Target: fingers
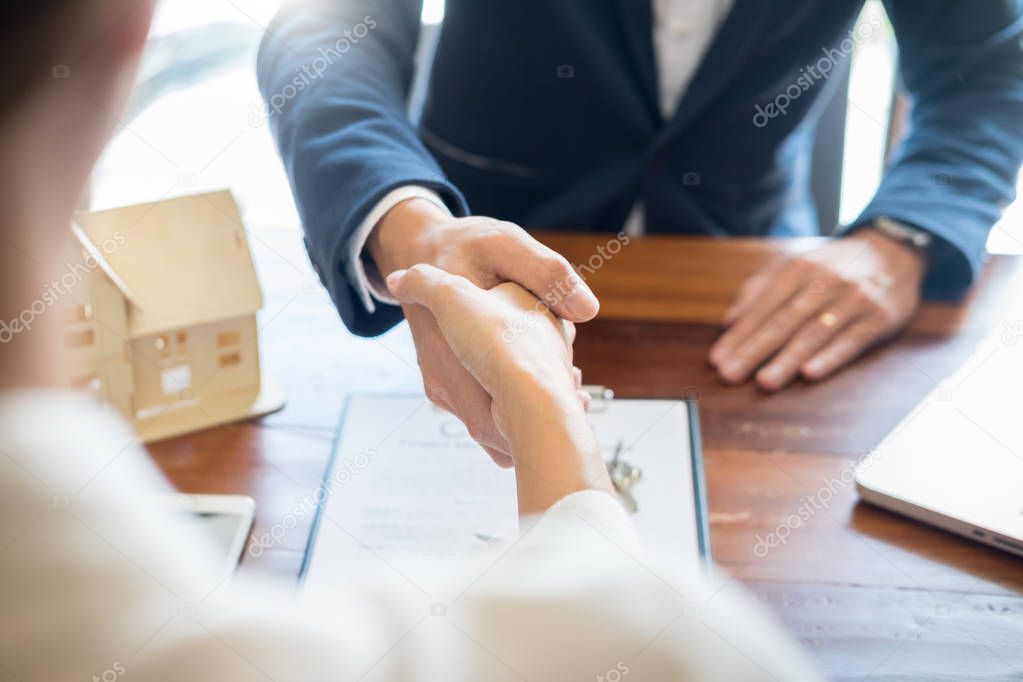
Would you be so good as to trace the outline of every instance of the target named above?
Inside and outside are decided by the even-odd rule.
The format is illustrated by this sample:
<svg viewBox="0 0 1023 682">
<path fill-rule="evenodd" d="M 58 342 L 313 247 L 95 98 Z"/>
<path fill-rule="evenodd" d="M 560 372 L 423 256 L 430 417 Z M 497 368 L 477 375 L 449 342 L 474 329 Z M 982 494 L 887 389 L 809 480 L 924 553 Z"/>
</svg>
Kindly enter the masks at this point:
<svg viewBox="0 0 1023 682">
<path fill-rule="evenodd" d="M 461 366 L 451 371 L 445 378 L 448 383 L 455 385 L 457 390 L 447 395 L 447 402 L 453 407 L 452 412 L 465 424 L 470 436 L 493 456 L 494 451 L 510 457 L 510 446 L 495 424 L 492 413 L 491 397 Z"/>
<path fill-rule="evenodd" d="M 473 240 L 471 256 L 476 271 L 488 274 L 484 279 L 492 282 L 488 287 L 501 281 L 515 282 L 530 291 L 541 300 L 558 316 L 568 321 L 585 322 L 595 317 L 599 309 L 599 302 L 594 294 L 565 258 L 527 234 L 522 228 L 510 223 L 491 221 L 493 228 Z M 388 287 L 396 298 L 405 303 L 416 303 L 427 306 L 436 313 L 441 302 L 444 286 L 462 286 L 462 279 L 431 266 L 420 264 L 406 270 L 398 270 L 387 277 Z"/>
<path fill-rule="evenodd" d="M 514 461 L 510 454 L 495 447 L 479 443 L 497 465 L 503 468 L 509 468 L 514 465 Z M 426 388 L 426 394 L 431 403 L 457 417 L 457 412 L 443 396 L 447 396 L 444 391 L 429 388 L 424 384 Z"/>
<path fill-rule="evenodd" d="M 743 381 L 766 360 L 779 351 L 805 323 L 821 310 L 828 300 L 825 296 L 808 288 L 804 288 L 771 317 L 757 327 L 750 328 L 746 321 L 754 317 L 752 314 L 738 323 L 733 331 L 725 335 L 717 349 L 717 356 L 712 349 L 712 361 L 717 358 L 717 367 L 722 378 L 733 383 Z"/>
<path fill-rule="evenodd" d="M 809 381 L 816 381 L 827 377 L 857 357 L 869 346 L 887 336 L 887 332 L 879 329 L 877 325 L 868 320 L 862 320 L 851 325 L 820 351 L 802 365 L 800 369 L 801 375 Z"/>
<path fill-rule="evenodd" d="M 576 394 L 582 404 L 584 411 L 589 412 L 592 402 L 592 398 L 589 392 L 582 389 L 582 383 L 583 379 L 582 372 L 579 368 L 573 366 L 572 371 L 573 381 Z"/>
<path fill-rule="evenodd" d="M 512 465 L 512 460 L 507 442 L 496 427 L 492 418 L 490 396 L 484 392 L 486 403 L 484 404 L 471 386 L 459 387 L 463 391 L 468 391 L 470 395 L 456 401 L 449 399 L 446 391 L 434 387 L 433 383 L 424 380 L 424 387 L 427 398 L 431 403 L 455 416 L 465 424 L 470 435 L 492 458 L 499 466 L 507 467 Z"/>
<path fill-rule="evenodd" d="M 510 455 L 485 445 L 480 445 L 500 468 L 510 468 L 514 466 L 514 460 Z"/>
<path fill-rule="evenodd" d="M 408 305 L 406 309 L 406 316 L 412 330 L 418 358 L 423 373 L 425 394 L 432 402 L 449 411 L 466 424 L 471 436 L 488 450 L 493 458 L 495 452 L 510 455 L 510 447 L 494 423 L 491 397 L 458 359 L 446 341 L 433 315 L 428 309 L 419 305 Z M 416 290 L 416 281 L 412 280 L 411 289 Z M 433 273 L 425 272 L 427 277 Z"/>
<path fill-rule="evenodd" d="M 565 258 L 529 235 L 521 227 L 501 222 L 498 236 L 484 244 L 481 255 L 491 269 L 501 277 L 518 283 L 529 290 L 561 318 L 575 322 L 585 322 L 595 317 L 599 309 L 599 302 L 594 294 Z"/>
<path fill-rule="evenodd" d="M 776 315 L 779 311 L 799 289 L 801 271 L 796 267 L 790 267 L 781 271 L 777 278 L 771 277 L 768 286 L 764 289 L 757 288 L 756 283 L 750 287 L 757 295 L 750 303 L 743 306 L 743 313 L 714 345 L 709 356 L 712 364 L 719 368 L 727 362 L 735 357 L 739 348 L 748 343 L 753 336 L 758 333 L 767 321 Z"/>
<path fill-rule="evenodd" d="M 800 371 L 803 366 L 821 349 L 844 330 L 852 320 L 853 316 L 842 306 L 825 307 L 825 311 L 807 321 L 777 355 L 756 374 L 756 381 L 763 388 L 770 391 L 779 390 L 789 383 Z"/>
<path fill-rule="evenodd" d="M 771 276 L 777 268 L 773 268 L 758 272 L 743 283 L 735 300 L 723 316 L 722 323 L 726 326 L 730 326 L 747 312 L 754 303 L 759 300 L 771 280 Z"/>
<path fill-rule="evenodd" d="M 395 271 L 388 276 L 386 282 L 389 290 L 401 303 L 421 305 L 431 310 L 436 316 L 453 306 L 464 305 L 463 298 L 451 295 L 456 291 L 470 298 L 476 289 L 469 281 L 460 276 L 454 275 L 429 264 L 418 264 L 408 269 Z"/>
<path fill-rule="evenodd" d="M 588 392 L 583 390 L 577 390 L 576 392 L 582 404 L 584 411 L 588 413 L 590 409 L 592 401 L 592 398 Z"/>
<path fill-rule="evenodd" d="M 787 301 L 799 291 L 804 283 L 804 272 L 802 266 L 792 261 L 782 266 L 771 267 L 762 273 L 753 276 L 749 289 L 750 293 L 742 297 L 744 301 L 743 314 L 736 318 L 735 329 L 741 336 L 745 336 L 775 314 L 777 310 L 783 307 Z"/>
<path fill-rule="evenodd" d="M 446 391 L 434 389 L 432 383 L 427 381 L 424 376 L 424 391 L 427 398 L 432 404 L 451 414 L 455 414 L 455 411 L 451 404 L 446 399 Z"/>
</svg>

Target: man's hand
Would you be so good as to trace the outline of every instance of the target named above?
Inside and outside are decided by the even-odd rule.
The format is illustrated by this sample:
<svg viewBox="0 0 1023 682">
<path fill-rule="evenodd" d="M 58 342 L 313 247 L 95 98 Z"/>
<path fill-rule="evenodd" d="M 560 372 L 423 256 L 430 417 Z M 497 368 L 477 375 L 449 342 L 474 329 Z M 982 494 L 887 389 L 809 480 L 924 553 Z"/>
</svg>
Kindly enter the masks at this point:
<svg viewBox="0 0 1023 682">
<path fill-rule="evenodd" d="M 447 272 L 464 277 L 480 288 L 489 289 L 503 282 L 515 282 L 545 302 L 559 317 L 572 322 L 584 322 L 596 316 L 599 305 L 596 298 L 563 257 L 535 240 L 517 225 L 482 217 L 455 219 L 430 202 L 422 199 L 412 199 L 398 205 L 385 216 L 371 234 L 367 247 L 379 271 L 384 275 L 422 263 L 433 265 Z M 426 394 L 431 401 L 454 414 L 464 422 L 472 435 L 500 466 L 512 465 L 510 446 L 493 422 L 490 395 L 456 358 L 430 311 L 418 305 L 403 302 L 402 308 L 411 328 L 423 377 Z"/>
<path fill-rule="evenodd" d="M 872 229 L 865 229 L 850 236 L 835 240 L 824 247 L 756 274 L 746 282 L 723 320 L 728 329 L 711 349 L 710 360 L 723 380 L 733 384 L 744 381 L 755 371 L 757 383 L 766 390 L 780 390 L 798 374 L 809 380 L 823 379 L 855 358 L 867 347 L 894 334 L 906 324 L 918 306 L 920 286 L 927 266 L 924 254 Z"/>
</svg>

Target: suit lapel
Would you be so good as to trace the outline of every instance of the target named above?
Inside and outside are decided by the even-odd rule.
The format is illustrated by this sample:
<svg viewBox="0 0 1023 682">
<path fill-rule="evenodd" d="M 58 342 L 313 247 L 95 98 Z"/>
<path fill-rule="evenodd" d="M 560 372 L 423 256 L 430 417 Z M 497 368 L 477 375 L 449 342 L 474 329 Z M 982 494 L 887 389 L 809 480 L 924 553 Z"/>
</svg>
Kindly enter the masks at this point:
<svg viewBox="0 0 1023 682">
<path fill-rule="evenodd" d="M 652 33 L 653 19 L 652 0 L 613 0 L 621 18 L 621 24 L 630 58 L 637 72 L 644 97 L 654 112 L 659 112 L 657 76 Z M 657 114 L 657 121 L 661 116 Z"/>
<path fill-rule="evenodd" d="M 685 126 L 727 83 L 756 41 L 763 26 L 763 22 L 772 4 L 770 0 L 735 0 L 731 11 L 725 19 L 685 92 L 673 118 L 669 122 L 662 135 L 662 138 Z"/>
</svg>

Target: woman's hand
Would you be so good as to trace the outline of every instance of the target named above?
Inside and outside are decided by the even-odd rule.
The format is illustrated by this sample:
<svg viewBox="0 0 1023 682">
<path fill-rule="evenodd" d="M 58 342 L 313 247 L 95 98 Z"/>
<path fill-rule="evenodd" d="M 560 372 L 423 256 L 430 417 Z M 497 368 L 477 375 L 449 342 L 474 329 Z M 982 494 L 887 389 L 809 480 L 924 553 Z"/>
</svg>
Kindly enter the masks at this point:
<svg viewBox="0 0 1023 682">
<path fill-rule="evenodd" d="M 574 337 L 574 326 L 555 317 L 539 299 L 515 283 L 505 283 L 488 290 L 481 289 L 466 279 L 425 264 L 392 273 L 386 280 L 391 293 L 402 303 L 420 305 L 431 313 L 456 357 L 489 394 L 495 424 L 511 447 L 518 480 L 520 513 L 540 512 L 571 492 L 588 489 L 610 490 L 606 469 L 585 416 L 584 396 L 579 389 L 580 374 L 573 368 L 571 344 Z"/>
</svg>

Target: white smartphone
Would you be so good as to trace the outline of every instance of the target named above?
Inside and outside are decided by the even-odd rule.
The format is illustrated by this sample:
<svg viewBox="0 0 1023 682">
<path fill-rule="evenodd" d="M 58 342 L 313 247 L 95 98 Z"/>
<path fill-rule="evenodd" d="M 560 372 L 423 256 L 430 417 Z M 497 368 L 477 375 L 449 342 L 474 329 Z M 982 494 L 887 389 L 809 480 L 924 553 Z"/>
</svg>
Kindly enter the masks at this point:
<svg viewBox="0 0 1023 682">
<path fill-rule="evenodd" d="M 239 563 L 254 521 L 255 503 L 251 497 L 239 495 L 188 494 L 179 493 L 168 496 L 168 504 L 173 511 L 194 517 L 211 537 L 222 556 L 225 572 L 233 571 Z"/>
</svg>

